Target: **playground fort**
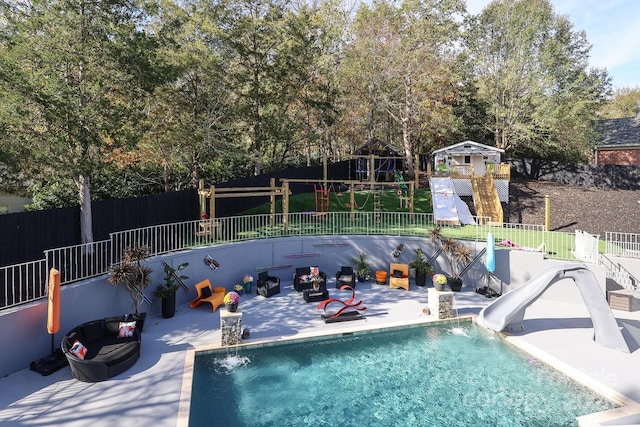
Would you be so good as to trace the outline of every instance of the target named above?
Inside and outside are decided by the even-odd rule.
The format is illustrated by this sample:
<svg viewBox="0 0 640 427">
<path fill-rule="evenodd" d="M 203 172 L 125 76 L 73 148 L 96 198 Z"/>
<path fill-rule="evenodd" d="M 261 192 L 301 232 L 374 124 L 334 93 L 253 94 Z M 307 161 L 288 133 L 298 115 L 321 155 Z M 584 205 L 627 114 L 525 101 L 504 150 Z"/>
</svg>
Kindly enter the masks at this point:
<svg viewBox="0 0 640 427">
<path fill-rule="evenodd" d="M 348 191 L 349 199 L 347 203 L 353 219 L 357 210 L 362 208 L 355 200 L 356 191 L 368 192 L 366 204 L 372 196 L 374 214 L 380 214 L 380 200 L 382 192 L 389 189 L 397 189 L 400 209 L 414 214 L 415 190 L 420 187 L 420 178 L 426 176 L 429 182 L 435 224 L 443 225 L 475 224 L 476 218 L 488 223 L 499 224 L 503 222 L 502 202 L 508 202 L 510 173 L 509 165 L 500 162 L 503 150 L 470 141 L 466 141 L 432 152 L 434 165 L 425 162 L 426 171 L 420 170 L 420 158 L 416 154 L 412 165 L 407 165 L 407 158 L 402 156 L 369 154 L 346 156 L 349 163 L 349 177 L 355 179 L 338 179 L 328 175 L 328 163 L 334 156 L 323 156 L 323 177 L 319 179 L 280 179 L 281 185 L 277 186 L 274 177 L 270 181 L 270 185 L 262 187 L 206 188 L 202 179 L 199 186 L 200 213 L 206 222 L 202 233 L 210 233 L 215 227 L 215 208 L 217 199 L 237 197 L 269 197 L 272 226 L 275 219 L 277 197 L 282 197 L 282 208 L 284 227 L 289 209 L 290 183 L 313 184 L 315 196 L 315 215 L 321 217 L 330 210 L 330 194 L 332 190 L 341 196 L 344 188 Z M 461 196 L 471 196 L 476 212 L 475 219 Z M 414 170 L 413 179 L 406 179 L 409 169 Z"/>
</svg>

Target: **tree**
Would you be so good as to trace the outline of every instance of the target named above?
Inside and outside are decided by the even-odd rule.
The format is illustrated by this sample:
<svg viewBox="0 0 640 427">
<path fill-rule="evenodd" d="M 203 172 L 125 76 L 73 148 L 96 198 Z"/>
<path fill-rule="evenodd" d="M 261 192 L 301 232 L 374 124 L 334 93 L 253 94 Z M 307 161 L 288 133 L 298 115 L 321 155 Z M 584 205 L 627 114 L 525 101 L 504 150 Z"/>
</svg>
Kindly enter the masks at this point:
<svg viewBox="0 0 640 427">
<path fill-rule="evenodd" d="M 611 119 L 629 117 L 635 116 L 637 107 L 640 100 L 640 88 L 623 87 L 614 90 L 613 95 L 607 102 L 603 104 L 599 112 L 600 117 L 604 119 Z"/>
<path fill-rule="evenodd" d="M 595 138 L 594 128 L 595 112 L 608 92 L 610 83 L 605 71 L 588 68 L 589 45 L 583 32 L 574 31 L 573 26 L 566 18 L 555 14 L 549 0 L 494 0 L 477 16 L 469 18 L 465 40 L 466 53 L 477 84 L 479 98 L 488 105 L 495 145 L 516 155 L 573 160 L 586 159 Z"/>
<path fill-rule="evenodd" d="M 156 19 L 149 25 L 157 37 L 159 45 L 158 55 L 164 59 L 166 82 L 157 88 L 148 99 L 147 117 L 148 129 L 136 160 L 153 167 L 160 167 L 165 192 L 186 187 L 196 188 L 206 165 L 220 157 L 227 157 L 227 153 L 237 151 L 231 144 L 232 137 L 229 92 L 226 88 L 218 42 L 221 36 L 220 24 L 210 2 L 198 1 L 175 2 L 168 0 L 159 3 Z"/>
<path fill-rule="evenodd" d="M 25 120 L 19 122 L 20 130 L 12 142 L 20 145 L 25 157 L 21 159 L 23 174 L 32 179 L 46 179 L 53 183 L 71 179 L 75 182 L 81 213 L 81 235 L 83 243 L 92 242 L 91 205 L 91 179 L 102 170 L 105 160 L 115 148 L 136 142 L 140 132 L 136 124 L 142 110 L 139 101 L 158 79 L 149 66 L 149 58 L 155 50 L 154 40 L 142 31 L 144 8 L 132 0 L 111 0 L 103 2 L 50 0 L 35 0 L 30 3 L 3 2 L 2 50 L 0 54 L 4 72 L 0 76 L 3 89 L 19 100 Z"/>
<path fill-rule="evenodd" d="M 353 28 L 353 42 L 349 45 L 344 66 L 346 89 L 353 98 L 353 103 L 364 116 L 361 123 L 366 123 L 368 141 L 374 137 L 377 128 L 387 126 L 390 118 L 400 135 L 402 148 L 409 168 L 409 174 L 413 177 L 413 154 L 420 151 L 426 141 L 442 140 L 452 129 L 452 105 L 455 98 L 454 46 L 459 34 L 456 18 L 464 12 L 464 5 L 461 1 L 406 0 L 398 4 L 384 1 L 374 1 L 371 6 L 362 5 L 357 14 Z"/>
</svg>

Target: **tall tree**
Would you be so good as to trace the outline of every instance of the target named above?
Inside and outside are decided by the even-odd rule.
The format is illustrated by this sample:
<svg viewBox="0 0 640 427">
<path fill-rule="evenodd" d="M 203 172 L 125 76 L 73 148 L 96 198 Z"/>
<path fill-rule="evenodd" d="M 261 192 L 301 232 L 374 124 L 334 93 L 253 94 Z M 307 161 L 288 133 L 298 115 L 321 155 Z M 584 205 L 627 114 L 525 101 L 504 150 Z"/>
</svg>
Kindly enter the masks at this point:
<svg viewBox="0 0 640 427">
<path fill-rule="evenodd" d="M 622 87 L 614 90 L 613 95 L 602 106 L 599 112 L 600 117 L 604 119 L 611 119 L 628 117 L 632 117 L 636 115 L 638 106 L 640 103 L 640 87 L 630 88 L 632 87 Z"/>
<path fill-rule="evenodd" d="M 11 142 L 20 143 L 29 156 L 24 159 L 23 169 L 27 177 L 48 179 L 54 183 L 66 178 L 75 181 L 81 212 L 81 236 L 83 244 L 93 240 L 91 217 L 91 178 L 100 172 L 104 160 L 115 147 L 135 142 L 139 133 L 136 123 L 141 111 L 139 101 L 157 78 L 150 72 L 148 57 L 154 52 L 154 41 L 141 31 L 145 10 L 133 0 L 112 0 L 97 2 L 85 0 L 35 0 L 29 3 L 2 2 L 4 24 L 1 30 L 5 43 L 1 52 L 3 88 L 22 100 L 22 112 L 28 117 L 28 122 L 23 122 L 20 136 Z"/>
<path fill-rule="evenodd" d="M 157 16 L 150 25 L 160 44 L 159 51 L 165 66 L 167 81 L 162 86 L 158 86 L 148 101 L 148 116 L 149 130 L 145 137 L 139 157 L 140 161 L 161 167 L 165 191 L 188 187 L 196 188 L 207 164 L 220 157 L 229 158 L 228 153 L 237 150 L 230 146 L 231 133 L 229 97 L 223 77 L 222 62 L 218 46 L 221 29 L 211 2 L 197 0 L 177 2 L 164 0 L 159 3 Z"/>
<path fill-rule="evenodd" d="M 452 104 L 455 98 L 454 45 L 459 38 L 458 19 L 464 12 L 464 5 L 462 1 L 406 0 L 399 3 L 382 1 L 374 1 L 371 6 L 363 5 L 359 11 L 354 24 L 354 40 L 350 48 L 345 66 L 349 87 L 360 93 L 367 106 L 369 138 L 373 137 L 374 123 L 376 114 L 384 120 L 389 117 L 400 131 L 402 147 L 410 173 L 413 177 L 413 154 L 420 151 L 428 140 L 435 141 L 452 130 Z"/>
<path fill-rule="evenodd" d="M 494 0 L 479 15 L 469 19 L 467 35 L 465 39 L 469 63 L 477 82 L 479 98 L 488 105 L 492 120 L 489 126 L 494 134 L 495 145 L 513 154 L 570 160 L 585 159 L 594 140 L 594 126 L 595 112 L 609 89 L 609 80 L 604 70 L 588 69 L 588 56 L 590 48 L 584 33 L 575 31 L 566 17 L 555 14 L 549 0 Z"/>
</svg>

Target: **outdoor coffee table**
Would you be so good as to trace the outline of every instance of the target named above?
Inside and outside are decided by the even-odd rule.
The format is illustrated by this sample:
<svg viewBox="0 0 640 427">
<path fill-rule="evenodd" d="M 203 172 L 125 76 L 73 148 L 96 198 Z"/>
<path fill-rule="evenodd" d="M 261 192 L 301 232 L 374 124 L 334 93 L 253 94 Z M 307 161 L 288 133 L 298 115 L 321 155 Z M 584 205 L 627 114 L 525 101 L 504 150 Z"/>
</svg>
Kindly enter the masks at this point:
<svg viewBox="0 0 640 427">
<path fill-rule="evenodd" d="M 303 291 L 303 298 L 307 303 L 312 302 L 316 302 L 323 301 L 329 298 L 329 294 L 328 290 L 319 290 L 307 289 Z"/>
</svg>

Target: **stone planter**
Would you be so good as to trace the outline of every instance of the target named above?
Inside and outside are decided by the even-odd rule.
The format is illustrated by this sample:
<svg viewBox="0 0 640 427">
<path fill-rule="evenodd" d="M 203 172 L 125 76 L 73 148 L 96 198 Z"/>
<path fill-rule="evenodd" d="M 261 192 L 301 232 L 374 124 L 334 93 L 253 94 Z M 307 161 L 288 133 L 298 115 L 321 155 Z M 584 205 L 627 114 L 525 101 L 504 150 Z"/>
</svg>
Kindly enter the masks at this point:
<svg viewBox="0 0 640 427">
<path fill-rule="evenodd" d="M 238 303 L 225 303 L 225 307 L 228 312 L 236 312 L 238 308 Z"/>
</svg>

